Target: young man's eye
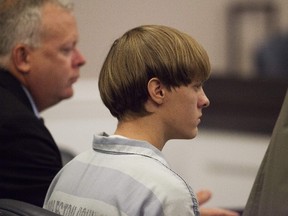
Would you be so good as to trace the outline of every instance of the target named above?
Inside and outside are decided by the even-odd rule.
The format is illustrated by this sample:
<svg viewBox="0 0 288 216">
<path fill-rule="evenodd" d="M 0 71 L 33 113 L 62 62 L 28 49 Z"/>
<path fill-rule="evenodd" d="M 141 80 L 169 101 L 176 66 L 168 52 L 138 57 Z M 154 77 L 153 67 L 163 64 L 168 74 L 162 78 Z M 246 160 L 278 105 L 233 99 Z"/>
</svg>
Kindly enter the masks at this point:
<svg viewBox="0 0 288 216">
<path fill-rule="evenodd" d="M 197 90 L 201 89 L 203 85 L 203 83 L 196 83 L 193 87 Z"/>
</svg>

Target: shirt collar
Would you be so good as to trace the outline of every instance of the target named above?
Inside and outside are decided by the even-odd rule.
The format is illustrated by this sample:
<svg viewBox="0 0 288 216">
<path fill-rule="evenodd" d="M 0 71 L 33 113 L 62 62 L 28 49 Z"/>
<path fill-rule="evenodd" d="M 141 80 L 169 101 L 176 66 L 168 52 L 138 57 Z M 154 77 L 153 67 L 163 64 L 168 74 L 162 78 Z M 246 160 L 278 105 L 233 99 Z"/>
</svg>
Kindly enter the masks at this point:
<svg viewBox="0 0 288 216">
<path fill-rule="evenodd" d="M 113 136 L 109 136 L 105 133 L 101 134 L 103 135 L 94 135 L 93 146 L 94 151 L 99 151 L 104 152 L 108 154 L 132 154 L 139 155 L 152 158 L 159 161 L 166 166 L 169 167 L 169 166 L 162 153 L 162 152 L 151 144 L 145 141 L 137 140 L 133 140 L 125 137 L 112 135 Z"/>
<path fill-rule="evenodd" d="M 32 97 L 30 93 L 27 89 L 26 87 L 22 86 L 23 89 L 30 102 L 31 105 L 34 113 L 37 118 L 41 118 L 40 115 L 40 114 Z"/>
</svg>

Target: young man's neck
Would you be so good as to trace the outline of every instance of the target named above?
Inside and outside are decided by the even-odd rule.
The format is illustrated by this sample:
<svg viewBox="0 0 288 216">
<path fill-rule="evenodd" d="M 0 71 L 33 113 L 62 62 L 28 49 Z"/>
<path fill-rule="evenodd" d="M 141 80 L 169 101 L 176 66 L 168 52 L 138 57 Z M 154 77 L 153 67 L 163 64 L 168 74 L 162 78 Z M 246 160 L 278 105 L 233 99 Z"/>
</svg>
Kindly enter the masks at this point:
<svg viewBox="0 0 288 216">
<path fill-rule="evenodd" d="M 118 124 L 116 130 L 114 134 L 124 136 L 131 139 L 140 140 L 148 142 L 152 145 L 159 149 L 161 151 L 164 146 L 166 142 L 166 140 L 164 140 L 163 135 L 161 128 L 159 125 L 153 124 L 153 120 L 149 121 L 145 119 L 150 117 L 141 117 L 136 119 L 136 118 L 128 120 L 118 122 Z"/>
</svg>

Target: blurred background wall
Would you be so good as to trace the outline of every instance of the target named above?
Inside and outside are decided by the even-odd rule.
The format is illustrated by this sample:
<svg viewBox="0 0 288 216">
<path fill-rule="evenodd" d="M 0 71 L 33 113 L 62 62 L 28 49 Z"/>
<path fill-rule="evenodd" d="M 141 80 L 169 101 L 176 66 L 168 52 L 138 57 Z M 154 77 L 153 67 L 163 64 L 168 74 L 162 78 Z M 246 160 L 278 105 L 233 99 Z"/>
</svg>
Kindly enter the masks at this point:
<svg viewBox="0 0 288 216">
<path fill-rule="evenodd" d="M 224 83 L 231 82 L 224 77 L 233 77 L 237 79 L 245 80 L 245 85 L 250 85 L 248 80 L 260 77 L 255 66 L 255 52 L 258 47 L 272 36 L 288 30 L 288 0 L 272 0 L 268 1 L 260 0 L 246 1 L 238 0 L 100 0 L 73 0 L 80 34 L 79 48 L 87 58 L 87 64 L 83 67 L 80 80 L 75 85 L 75 94 L 72 99 L 65 101 L 43 113 L 47 125 L 61 148 L 65 148 L 77 154 L 91 147 L 93 134 L 105 131 L 112 134 L 117 124 L 100 100 L 97 84 L 97 77 L 105 57 L 113 41 L 129 29 L 144 24 L 162 24 L 177 28 L 193 36 L 202 44 L 209 54 L 212 67 L 212 77 L 221 77 Z M 220 118 L 216 120 L 216 127 L 201 127 L 198 137 L 193 140 L 171 140 L 165 147 L 163 151 L 171 166 L 191 184 L 194 189 L 209 188 L 215 194 L 208 206 L 216 206 L 232 208 L 243 208 L 245 204 L 261 161 L 270 139 L 271 133 L 271 128 L 265 133 L 258 133 L 248 130 L 229 130 L 229 128 L 217 128 L 217 124 L 221 124 L 224 119 Z M 235 92 L 242 97 L 247 97 L 237 93 L 246 88 L 240 86 L 237 90 L 227 89 L 227 92 Z M 227 98 L 222 108 L 227 107 L 231 99 Z M 244 102 L 238 108 L 250 106 Z M 231 115 L 236 121 L 237 115 L 231 111 Z M 253 114 L 249 117 L 253 122 Z M 220 92 L 215 89 L 212 93 Z M 222 84 L 219 88 L 226 88 Z M 268 103 L 275 103 L 269 99 Z M 277 115 L 272 118 L 276 121 Z M 252 100 L 258 100 L 253 96 Z M 278 100 L 282 99 L 282 94 Z"/>
<path fill-rule="evenodd" d="M 287 0 L 216 0 L 182 0 L 178 1 L 172 0 L 148 0 L 144 1 L 138 0 L 85 0 L 80 2 L 79 0 L 73 0 L 75 4 L 76 14 L 78 19 L 81 36 L 80 41 L 80 47 L 87 56 L 88 62 L 83 71 L 82 76 L 95 78 L 99 71 L 104 58 L 112 42 L 130 28 L 140 25 L 147 24 L 160 24 L 172 26 L 188 33 L 197 39 L 205 48 L 209 54 L 213 69 L 219 74 L 224 74 L 228 73 L 227 68 L 229 64 L 228 60 L 230 55 L 229 38 L 232 34 L 235 38 L 235 43 L 241 46 L 245 54 L 245 58 L 241 67 L 245 69 L 244 73 L 251 73 L 253 49 L 269 37 L 279 31 L 288 31 L 288 4 Z M 270 18 L 271 11 L 275 11 L 275 17 Z M 270 19 L 273 19 L 272 27 L 268 27 Z M 233 26 L 230 25 L 231 19 L 236 21 Z M 228 16 L 232 11 L 236 16 Z M 234 36 L 237 27 L 238 34 Z"/>
</svg>

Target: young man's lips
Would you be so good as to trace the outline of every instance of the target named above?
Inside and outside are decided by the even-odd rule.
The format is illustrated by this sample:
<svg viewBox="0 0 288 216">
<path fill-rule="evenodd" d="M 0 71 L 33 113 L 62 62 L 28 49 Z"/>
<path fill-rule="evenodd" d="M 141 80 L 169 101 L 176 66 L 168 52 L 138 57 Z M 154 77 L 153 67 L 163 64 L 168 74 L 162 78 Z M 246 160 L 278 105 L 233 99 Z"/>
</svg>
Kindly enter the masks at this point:
<svg viewBox="0 0 288 216">
<path fill-rule="evenodd" d="M 198 124 L 200 124 L 202 115 L 200 116 L 199 116 L 198 120 Z"/>
</svg>

